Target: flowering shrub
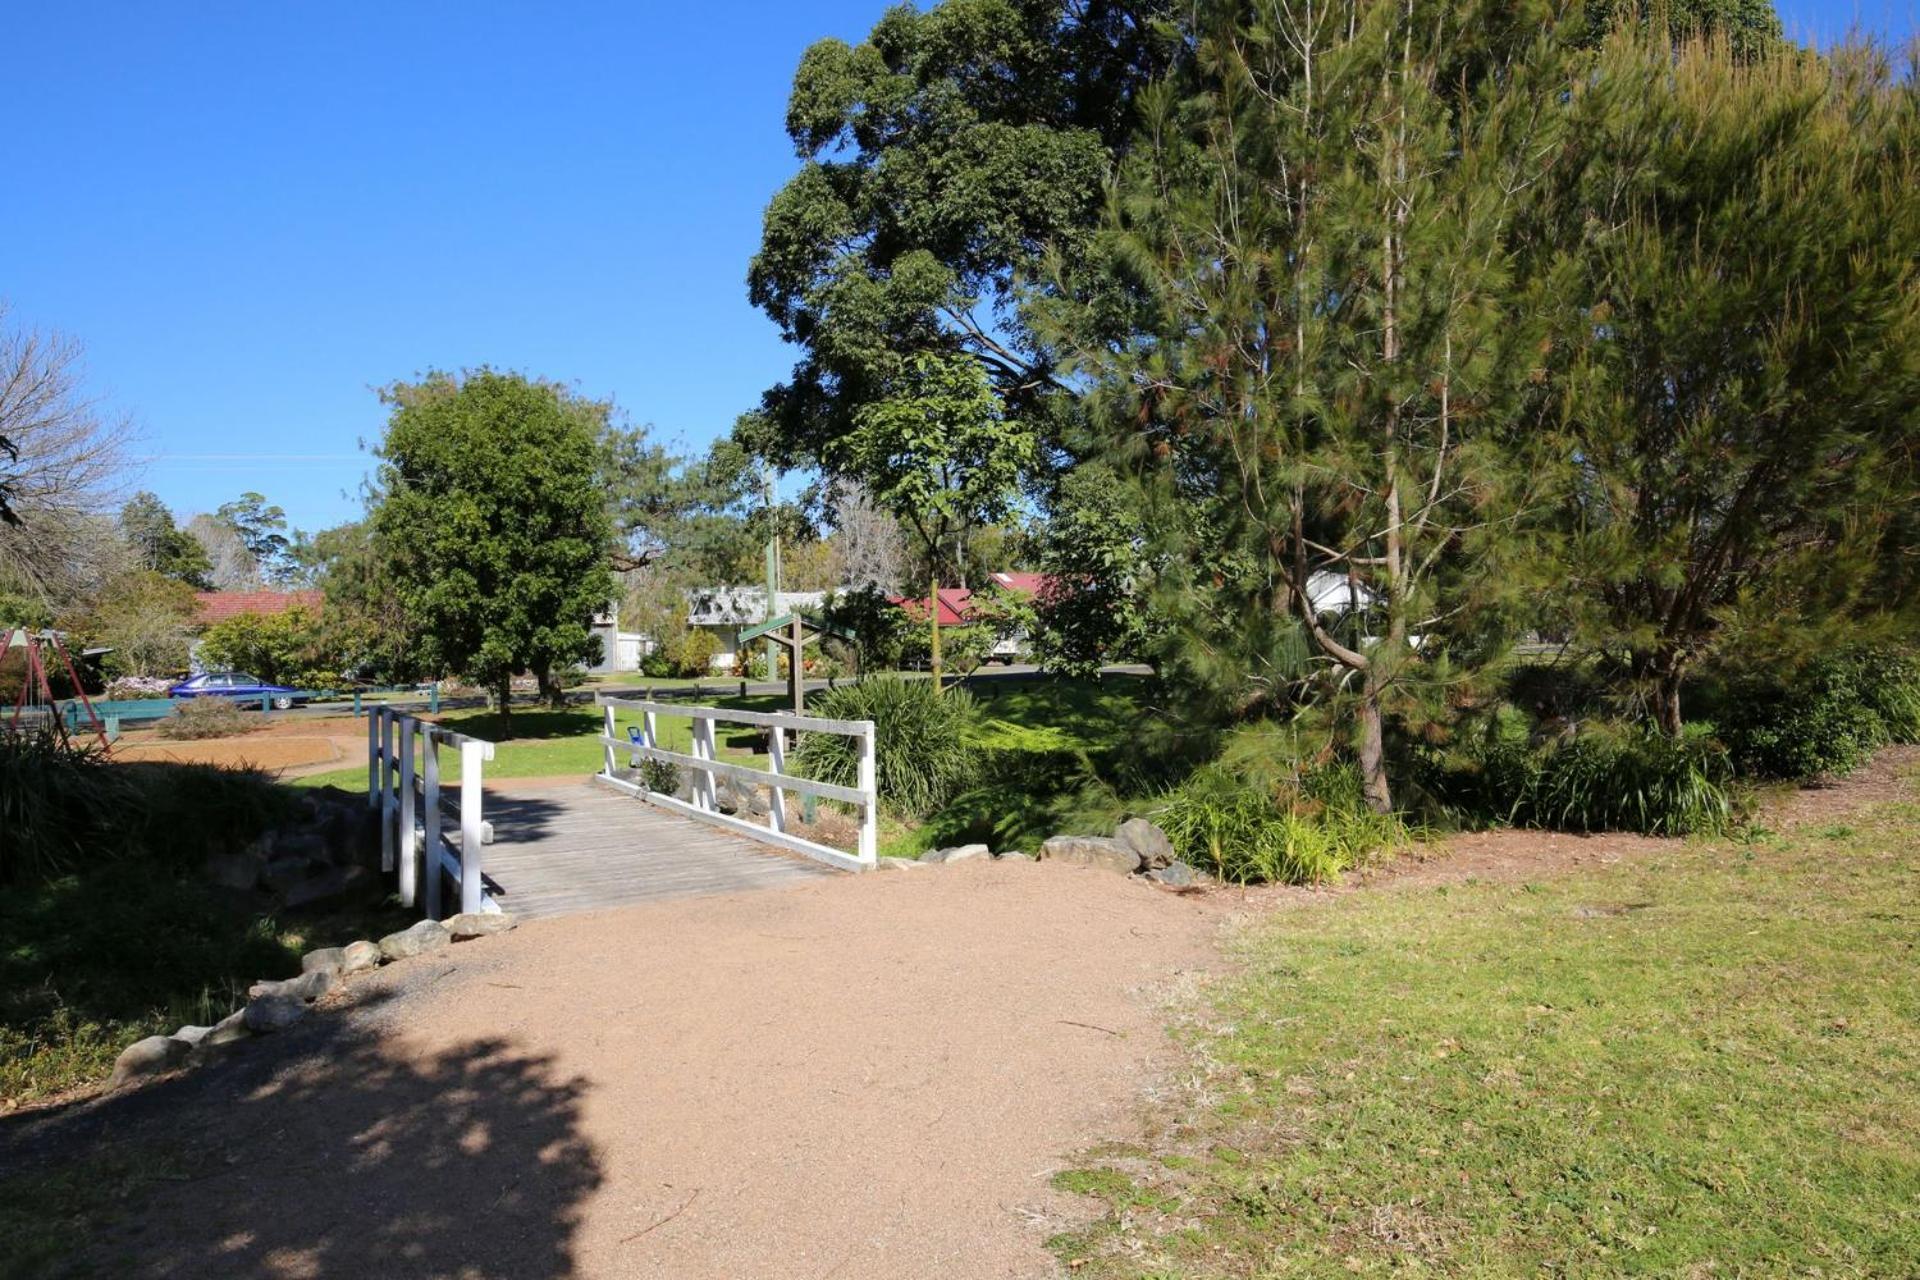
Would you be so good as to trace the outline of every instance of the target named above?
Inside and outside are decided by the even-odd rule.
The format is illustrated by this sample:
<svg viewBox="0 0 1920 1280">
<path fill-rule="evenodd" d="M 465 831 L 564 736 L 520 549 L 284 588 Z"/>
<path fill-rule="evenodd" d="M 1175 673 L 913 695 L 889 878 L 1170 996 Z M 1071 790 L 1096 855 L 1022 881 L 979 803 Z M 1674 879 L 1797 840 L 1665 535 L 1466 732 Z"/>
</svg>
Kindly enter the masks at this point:
<svg viewBox="0 0 1920 1280">
<path fill-rule="evenodd" d="M 105 696 L 111 700 L 141 700 L 167 697 L 172 681 L 158 677 L 128 676 L 115 679 L 106 687 Z"/>
</svg>

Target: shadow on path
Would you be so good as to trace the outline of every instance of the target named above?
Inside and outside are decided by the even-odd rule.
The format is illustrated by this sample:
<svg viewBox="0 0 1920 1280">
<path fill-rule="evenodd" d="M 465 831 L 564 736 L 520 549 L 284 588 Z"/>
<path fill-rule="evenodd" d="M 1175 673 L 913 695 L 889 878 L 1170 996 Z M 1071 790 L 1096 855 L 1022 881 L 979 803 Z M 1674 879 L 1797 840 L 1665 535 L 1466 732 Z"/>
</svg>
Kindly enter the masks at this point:
<svg viewBox="0 0 1920 1280">
<path fill-rule="evenodd" d="M 430 1056 L 405 1057 L 363 1028 L 363 1018 L 333 1015 L 270 1042 L 244 1047 L 227 1063 L 49 1117 L 0 1125 L 0 1175 L 15 1185 L 87 1182 L 86 1172 L 107 1162 L 124 1172 L 130 1153 L 146 1158 L 145 1174 L 101 1179 L 95 1193 L 64 1207 L 78 1229 L 59 1257 L 17 1274 L 288 1278 L 448 1276 L 468 1280 L 536 1280 L 573 1274 L 573 1240 L 588 1198 L 601 1183 L 600 1162 L 579 1128 L 584 1081 L 559 1077 L 547 1056 L 523 1052 L 506 1039 L 479 1039 Z"/>
</svg>

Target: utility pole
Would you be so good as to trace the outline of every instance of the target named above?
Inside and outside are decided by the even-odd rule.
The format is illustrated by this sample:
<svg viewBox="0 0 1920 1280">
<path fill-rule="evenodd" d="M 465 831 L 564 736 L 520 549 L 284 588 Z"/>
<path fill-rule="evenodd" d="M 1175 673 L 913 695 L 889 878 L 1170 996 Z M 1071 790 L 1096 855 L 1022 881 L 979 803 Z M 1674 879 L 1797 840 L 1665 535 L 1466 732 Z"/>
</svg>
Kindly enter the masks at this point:
<svg viewBox="0 0 1920 1280">
<path fill-rule="evenodd" d="M 766 610 L 762 622 L 770 621 L 777 616 L 777 603 L 780 579 L 780 557 L 779 534 L 776 516 L 776 483 L 772 467 L 768 465 L 764 472 L 764 490 L 769 526 L 769 537 L 765 551 L 765 570 Z M 768 667 L 767 680 L 774 681 L 778 680 L 778 659 L 779 647 L 770 636 L 765 645 Z M 793 658 L 797 672 L 798 651 Z"/>
</svg>

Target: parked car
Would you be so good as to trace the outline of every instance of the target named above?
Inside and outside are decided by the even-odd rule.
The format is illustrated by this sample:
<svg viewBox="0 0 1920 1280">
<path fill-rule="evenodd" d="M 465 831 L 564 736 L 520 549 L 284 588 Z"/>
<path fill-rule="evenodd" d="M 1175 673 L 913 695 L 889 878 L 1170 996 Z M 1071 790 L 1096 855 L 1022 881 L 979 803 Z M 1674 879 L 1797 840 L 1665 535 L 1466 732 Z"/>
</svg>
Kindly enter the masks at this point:
<svg viewBox="0 0 1920 1280">
<path fill-rule="evenodd" d="M 188 699 L 204 697 L 224 697 L 239 700 L 244 704 L 259 705 L 264 696 L 274 709 L 286 709 L 309 700 L 309 693 L 288 687 L 265 682 L 250 674 L 241 672 L 221 672 L 196 675 L 168 689 L 169 696 L 176 699 Z"/>
</svg>

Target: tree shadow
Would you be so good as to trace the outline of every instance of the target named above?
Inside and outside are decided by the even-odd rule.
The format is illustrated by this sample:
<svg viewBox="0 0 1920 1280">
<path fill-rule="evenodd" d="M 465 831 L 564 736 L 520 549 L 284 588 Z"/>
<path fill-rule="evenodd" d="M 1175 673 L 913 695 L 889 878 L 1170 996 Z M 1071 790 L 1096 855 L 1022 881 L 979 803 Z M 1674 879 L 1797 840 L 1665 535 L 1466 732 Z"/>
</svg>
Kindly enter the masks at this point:
<svg viewBox="0 0 1920 1280">
<path fill-rule="evenodd" d="M 360 1015 L 319 1017 L 279 1038 L 242 1047 L 226 1062 L 44 1119 L 0 1122 L 0 1174 L 55 1186 L 106 1157 L 145 1153 L 155 1173 L 103 1186 L 92 1201 L 63 1207 L 84 1229 L 84 1241 L 39 1275 L 280 1277 L 457 1276 L 465 1280 L 533 1280 L 574 1274 L 574 1240 L 587 1200 L 603 1181 L 599 1160 L 579 1128 L 586 1081 L 559 1073 L 552 1058 L 496 1036 L 420 1056 L 370 1033 Z"/>
</svg>

